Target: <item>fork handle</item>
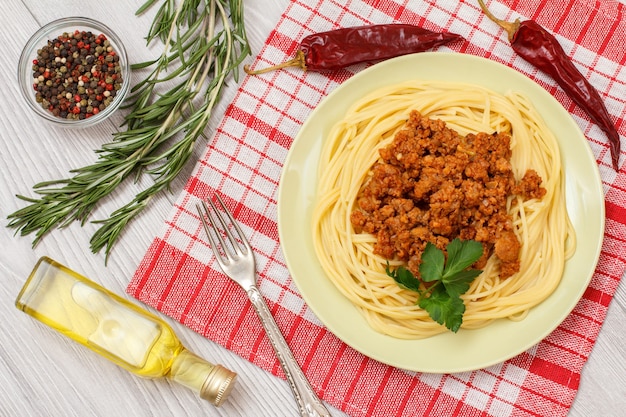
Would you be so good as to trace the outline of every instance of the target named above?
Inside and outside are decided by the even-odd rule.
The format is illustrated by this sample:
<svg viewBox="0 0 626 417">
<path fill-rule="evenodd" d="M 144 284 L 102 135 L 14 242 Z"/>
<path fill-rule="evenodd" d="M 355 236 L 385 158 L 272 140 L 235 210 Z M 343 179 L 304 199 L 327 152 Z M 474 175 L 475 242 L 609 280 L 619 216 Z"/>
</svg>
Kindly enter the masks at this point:
<svg viewBox="0 0 626 417">
<path fill-rule="evenodd" d="M 248 296 L 257 313 L 273 347 L 295 397 L 301 416 L 306 417 L 321 417 L 326 416 L 330 417 L 330 413 L 315 393 L 295 359 L 287 343 L 279 329 L 264 299 L 256 286 L 252 286 L 247 289 Z"/>
</svg>

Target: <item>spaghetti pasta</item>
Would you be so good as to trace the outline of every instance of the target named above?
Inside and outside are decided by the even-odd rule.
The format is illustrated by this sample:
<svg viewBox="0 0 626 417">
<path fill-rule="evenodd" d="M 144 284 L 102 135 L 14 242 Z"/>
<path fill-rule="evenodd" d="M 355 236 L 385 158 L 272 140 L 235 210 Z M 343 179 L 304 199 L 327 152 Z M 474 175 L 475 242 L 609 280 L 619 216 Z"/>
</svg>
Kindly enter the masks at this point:
<svg viewBox="0 0 626 417">
<path fill-rule="evenodd" d="M 502 94 L 471 84 L 425 81 L 411 81 L 382 88 L 357 101 L 332 129 L 324 143 L 320 156 L 317 194 L 312 221 L 312 235 L 316 254 L 326 274 L 340 292 L 360 310 L 372 328 L 379 332 L 398 338 L 412 339 L 428 337 L 447 330 L 430 318 L 427 312 L 416 305 L 417 294 L 401 288 L 384 272 L 388 261 L 393 268 L 402 264 L 397 260 L 387 260 L 374 253 L 375 236 L 365 233 L 356 233 L 349 219 L 358 196 L 372 167 L 380 158 L 378 150 L 388 145 L 405 123 L 411 110 L 418 110 L 424 117 L 443 120 L 447 126 L 462 135 L 481 132 L 500 132 L 511 134 L 511 163 L 517 180 L 529 169 L 535 170 L 543 180 L 542 186 L 547 191 L 541 200 L 510 197 L 507 209 L 513 220 L 514 231 L 521 243 L 520 271 L 505 279 L 500 279 L 498 259 L 492 256 L 462 298 L 466 305 L 462 328 L 473 329 L 482 327 L 497 319 L 522 320 L 531 308 L 549 296 L 560 282 L 566 259 L 575 252 L 575 234 L 566 209 L 560 153 L 556 139 L 528 100 L 520 93 Z"/>
</svg>

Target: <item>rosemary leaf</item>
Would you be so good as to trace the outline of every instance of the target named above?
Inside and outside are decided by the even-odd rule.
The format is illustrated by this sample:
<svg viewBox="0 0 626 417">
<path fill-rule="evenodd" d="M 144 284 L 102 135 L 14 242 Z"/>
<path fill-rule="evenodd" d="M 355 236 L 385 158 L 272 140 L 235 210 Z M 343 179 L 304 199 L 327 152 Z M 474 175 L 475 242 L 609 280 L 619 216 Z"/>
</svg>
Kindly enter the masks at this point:
<svg viewBox="0 0 626 417">
<path fill-rule="evenodd" d="M 134 69 L 152 69 L 146 77 L 134 86 L 123 108 L 130 109 L 122 125 L 125 129 L 113 134 L 113 140 L 94 152 L 99 158 L 91 165 L 71 170 L 71 178 L 41 182 L 33 187 L 37 198 L 18 195 L 17 198 L 30 204 L 9 215 L 8 227 L 16 228 L 22 235 L 34 233 L 33 247 L 46 234 L 56 228 L 64 227 L 74 221 L 85 223 L 101 200 L 116 190 L 119 184 L 133 175 L 136 182 L 141 175 L 149 175 L 153 183 L 134 197 L 131 201 L 112 212 L 107 219 L 93 221 L 101 226 L 92 237 L 90 244 L 93 253 L 104 249 L 107 260 L 112 248 L 128 224 L 145 208 L 155 195 L 170 188 L 171 183 L 184 168 L 192 154 L 197 139 L 202 136 L 229 76 L 238 77 L 238 67 L 250 51 L 245 32 L 243 13 L 243 0 L 181 0 L 177 5 L 175 0 L 162 0 L 146 38 L 148 44 L 157 39 L 163 42 L 163 52 L 156 59 L 133 65 Z M 136 12 L 140 14 L 157 4 L 158 0 L 147 0 Z"/>
</svg>

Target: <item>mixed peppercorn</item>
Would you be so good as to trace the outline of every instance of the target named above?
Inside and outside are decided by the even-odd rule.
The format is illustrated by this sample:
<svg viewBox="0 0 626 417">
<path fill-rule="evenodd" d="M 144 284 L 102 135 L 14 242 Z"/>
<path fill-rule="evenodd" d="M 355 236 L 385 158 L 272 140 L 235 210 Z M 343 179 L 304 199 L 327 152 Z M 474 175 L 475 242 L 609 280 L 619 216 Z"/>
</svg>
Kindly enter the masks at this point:
<svg viewBox="0 0 626 417">
<path fill-rule="evenodd" d="M 33 86 L 36 96 L 36 101 L 58 118 L 81 120 L 95 115 L 103 110 L 112 102 L 123 82 L 122 72 L 119 57 L 107 38 L 104 34 L 95 34 L 89 31 L 75 31 L 71 33 L 66 32 L 52 40 L 48 40 L 47 44 L 37 51 L 37 58 L 33 60 Z"/>
</svg>

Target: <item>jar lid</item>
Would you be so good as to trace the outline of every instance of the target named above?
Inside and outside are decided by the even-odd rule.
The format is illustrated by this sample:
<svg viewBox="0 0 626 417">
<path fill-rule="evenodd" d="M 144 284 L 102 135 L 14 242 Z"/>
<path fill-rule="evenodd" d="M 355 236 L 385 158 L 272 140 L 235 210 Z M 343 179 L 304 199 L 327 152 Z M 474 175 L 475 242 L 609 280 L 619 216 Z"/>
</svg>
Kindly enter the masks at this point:
<svg viewBox="0 0 626 417">
<path fill-rule="evenodd" d="M 210 402 L 214 405 L 219 407 L 229 395 L 234 385 L 237 374 L 220 365 L 215 365 L 207 377 L 200 391 L 200 397 Z"/>
</svg>

